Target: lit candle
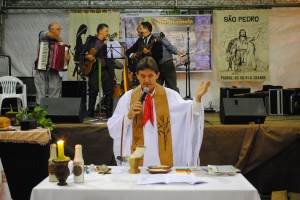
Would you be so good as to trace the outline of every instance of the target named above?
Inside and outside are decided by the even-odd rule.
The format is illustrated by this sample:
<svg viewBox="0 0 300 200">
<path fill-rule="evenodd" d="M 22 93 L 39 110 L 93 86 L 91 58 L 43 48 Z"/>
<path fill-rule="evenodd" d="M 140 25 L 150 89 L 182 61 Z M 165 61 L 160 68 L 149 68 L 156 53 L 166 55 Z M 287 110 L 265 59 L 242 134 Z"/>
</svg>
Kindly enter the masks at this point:
<svg viewBox="0 0 300 200">
<path fill-rule="evenodd" d="M 64 141 L 63 140 L 59 140 L 57 143 L 58 149 L 58 158 L 60 159 L 64 159 L 65 155 L 64 154 Z"/>
</svg>

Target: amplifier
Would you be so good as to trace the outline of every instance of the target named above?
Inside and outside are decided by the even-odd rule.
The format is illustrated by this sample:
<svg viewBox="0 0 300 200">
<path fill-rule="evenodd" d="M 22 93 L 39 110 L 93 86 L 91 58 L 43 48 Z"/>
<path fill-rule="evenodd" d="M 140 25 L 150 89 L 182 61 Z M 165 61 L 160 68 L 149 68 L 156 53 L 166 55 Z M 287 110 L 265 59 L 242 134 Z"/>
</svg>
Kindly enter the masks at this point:
<svg viewBox="0 0 300 200">
<path fill-rule="evenodd" d="M 300 94 L 292 94 L 290 97 L 290 114 L 295 115 L 300 115 Z"/>
<path fill-rule="evenodd" d="M 300 94 L 300 88 L 288 88 L 288 90 L 294 90 L 295 94 Z"/>
<path fill-rule="evenodd" d="M 262 91 L 269 91 L 271 89 L 283 89 L 283 86 L 268 85 L 263 85 L 263 87 Z"/>
<path fill-rule="evenodd" d="M 284 115 L 291 114 L 291 95 L 295 94 L 295 91 L 292 89 L 270 89 L 269 92 L 268 106 L 269 115 Z"/>
</svg>

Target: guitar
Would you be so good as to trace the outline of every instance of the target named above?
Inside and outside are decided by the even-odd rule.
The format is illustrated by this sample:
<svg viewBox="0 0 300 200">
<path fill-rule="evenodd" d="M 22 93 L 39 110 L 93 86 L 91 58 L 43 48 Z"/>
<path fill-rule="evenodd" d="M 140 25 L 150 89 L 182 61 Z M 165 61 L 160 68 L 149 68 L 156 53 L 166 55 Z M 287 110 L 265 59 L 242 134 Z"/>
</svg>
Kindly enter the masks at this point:
<svg viewBox="0 0 300 200">
<path fill-rule="evenodd" d="M 143 43 L 140 45 L 136 53 L 136 56 L 135 56 L 138 61 L 140 61 L 142 58 L 143 53 L 143 49 L 145 48 L 149 50 L 151 50 L 153 46 L 154 43 L 156 42 L 160 42 L 165 38 L 165 34 L 162 32 L 161 31 L 159 36 L 154 38 L 155 39 L 150 40 L 150 43 L 146 44 L 146 45 Z"/>
<path fill-rule="evenodd" d="M 151 41 L 147 44 L 146 45 L 142 42 L 140 42 L 138 49 L 135 55 L 135 58 L 130 59 L 129 62 L 131 63 L 128 63 L 130 71 L 135 72 L 136 67 L 138 62 L 143 58 L 143 49 L 145 48 L 149 50 L 151 50 L 155 42 L 160 42 L 165 38 L 165 34 L 162 32 L 160 32 L 159 36 L 154 38 L 155 39 L 149 40 Z"/>
<path fill-rule="evenodd" d="M 79 65 L 80 69 L 82 73 L 82 75 L 87 76 L 88 76 L 91 71 L 93 65 L 96 61 L 96 60 L 95 56 L 99 53 L 98 52 L 102 50 L 105 45 L 104 44 L 100 46 L 95 49 L 96 48 L 91 48 L 88 53 L 87 55 L 91 55 L 93 56 L 93 60 L 92 61 L 88 60 L 83 61 L 85 62 L 80 62 Z M 108 39 L 111 40 L 112 40 L 117 37 L 118 34 L 116 32 L 113 34 L 108 36 Z"/>
</svg>

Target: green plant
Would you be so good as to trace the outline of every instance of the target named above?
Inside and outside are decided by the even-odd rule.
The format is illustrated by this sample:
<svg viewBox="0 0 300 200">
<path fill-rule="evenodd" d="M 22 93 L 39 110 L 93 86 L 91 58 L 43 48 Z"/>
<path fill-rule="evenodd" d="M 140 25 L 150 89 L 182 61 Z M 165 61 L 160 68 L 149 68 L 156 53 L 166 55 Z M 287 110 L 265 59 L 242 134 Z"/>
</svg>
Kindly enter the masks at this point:
<svg viewBox="0 0 300 200">
<path fill-rule="evenodd" d="M 50 118 L 46 118 L 46 117 L 48 114 L 49 113 L 45 110 L 49 107 L 47 106 L 44 107 L 36 106 L 32 112 L 28 113 L 28 109 L 27 108 L 23 108 L 20 112 L 16 114 L 17 121 L 17 125 L 20 125 L 20 121 L 23 120 L 29 119 L 30 120 L 35 120 L 37 121 L 37 125 L 44 128 L 49 128 L 51 131 L 55 129 L 56 127 L 55 125 Z"/>
</svg>

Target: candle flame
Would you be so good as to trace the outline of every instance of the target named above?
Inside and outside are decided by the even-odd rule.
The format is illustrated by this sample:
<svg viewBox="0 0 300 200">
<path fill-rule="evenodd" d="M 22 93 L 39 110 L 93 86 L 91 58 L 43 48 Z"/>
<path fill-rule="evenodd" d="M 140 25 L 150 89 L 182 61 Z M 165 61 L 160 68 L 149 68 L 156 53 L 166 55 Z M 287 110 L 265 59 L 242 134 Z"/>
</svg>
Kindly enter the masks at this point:
<svg viewBox="0 0 300 200">
<path fill-rule="evenodd" d="M 61 144 L 65 143 L 64 142 L 63 140 L 60 140 L 56 143 Z"/>
</svg>

